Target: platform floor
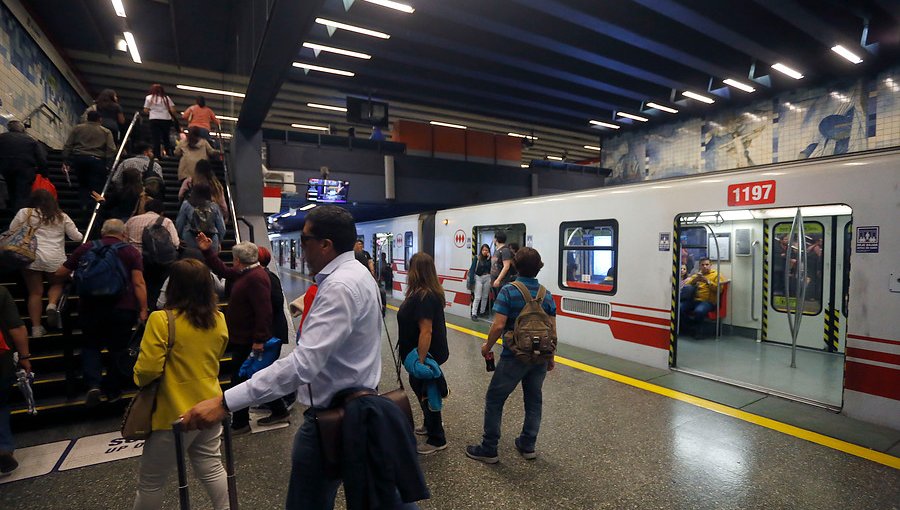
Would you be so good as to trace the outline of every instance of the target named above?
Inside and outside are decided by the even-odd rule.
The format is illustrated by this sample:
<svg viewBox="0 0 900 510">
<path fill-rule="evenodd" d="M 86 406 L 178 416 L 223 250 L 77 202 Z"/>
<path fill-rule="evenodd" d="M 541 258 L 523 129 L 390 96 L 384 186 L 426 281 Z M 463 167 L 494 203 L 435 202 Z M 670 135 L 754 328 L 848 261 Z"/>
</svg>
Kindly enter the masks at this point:
<svg viewBox="0 0 900 510">
<path fill-rule="evenodd" d="M 483 414 L 483 398 L 489 379 L 478 351 L 487 323 L 448 317 L 452 325 L 448 330 L 451 356 L 444 368 L 453 393 L 446 403 L 444 418 L 450 449 L 420 459 L 433 497 L 420 505 L 425 509 L 602 509 L 682 509 L 861 508 L 900 509 L 900 470 L 746 420 L 750 412 L 847 440 L 881 451 L 900 456 L 900 432 L 861 424 L 829 412 L 683 374 L 648 367 L 562 345 L 559 354 L 568 360 L 548 375 L 544 387 L 544 415 L 535 462 L 518 457 L 512 443 L 520 428 L 523 415 L 520 390 L 515 391 L 506 404 L 500 448 L 501 462 L 491 467 L 466 458 L 462 449 L 480 440 Z M 129 508 L 133 500 L 138 458 L 130 458 L 0 485 L 0 509 L 64 509 Z M 236 438 L 237 482 L 242 508 L 282 509 L 289 473 L 291 440 L 301 420 L 302 409 L 295 405 L 292 424 L 288 428 Z M 109 418 L 16 435 L 21 447 L 116 430 L 120 420 Z M 209 508 L 202 488 L 192 480 L 191 487 L 195 508 Z M 305 285 L 301 279 L 284 273 L 287 295 L 295 295 Z M 389 355 L 385 348 L 382 388 L 394 387 Z M 164 509 L 178 508 L 174 474 Z M 671 396 L 685 392 L 703 395 L 689 402 Z M 392 335 L 396 335 L 395 312 L 389 311 L 387 323 Z"/>
</svg>

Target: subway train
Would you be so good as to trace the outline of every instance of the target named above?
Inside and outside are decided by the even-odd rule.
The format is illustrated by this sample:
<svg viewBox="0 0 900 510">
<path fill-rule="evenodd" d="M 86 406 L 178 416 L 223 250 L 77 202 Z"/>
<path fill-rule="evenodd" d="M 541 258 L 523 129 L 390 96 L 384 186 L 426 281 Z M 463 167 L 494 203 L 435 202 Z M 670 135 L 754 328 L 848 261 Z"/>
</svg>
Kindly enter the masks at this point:
<svg viewBox="0 0 900 510">
<path fill-rule="evenodd" d="M 358 234 L 377 261 L 383 253 L 393 269 L 393 297 L 403 299 L 407 264 L 412 254 L 422 250 L 433 255 L 447 297 L 447 313 L 469 318 L 472 296 L 465 283 L 474 253 L 502 230 L 508 241 L 539 250 L 545 265 L 537 277 L 555 297 L 560 342 L 658 368 L 677 370 L 830 409 L 866 421 L 900 428 L 900 189 L 900 151 L 892 150 L 853 156 L 772 165 L 455 208 L 358 224 Z M 681 333 L 681 266 L 691 273 L 705 256 L 722 277 L 717 310 L 710 313 L 701 329 L 709 335 Z M 273 240 L 276 248 L 299 256 L 298 244 L 285 237 Z"/>
</svg>

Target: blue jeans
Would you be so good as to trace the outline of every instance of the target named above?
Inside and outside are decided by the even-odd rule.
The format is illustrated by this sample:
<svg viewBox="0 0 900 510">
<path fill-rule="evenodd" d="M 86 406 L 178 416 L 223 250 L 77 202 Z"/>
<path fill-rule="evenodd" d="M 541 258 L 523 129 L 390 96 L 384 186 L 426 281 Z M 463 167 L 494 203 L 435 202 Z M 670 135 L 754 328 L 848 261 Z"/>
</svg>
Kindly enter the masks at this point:
<svg viewBox="0 0 900 510">
<path fill-rule="evenodd" d="M 521 447 L 526 450 L 534 449 L 540 426 L 542 410 L 542 385 L 547 373 L 547 363 L 526 364 L 513 357 L 501 356 L 488 388 L 485 399 L 484 431 L 482 445 L 488 452 L 496 453 L 501 433 L 500 429 L 505 401 L 521 381 L 525 411 L 525 417 L 521 433 L 519 437 Z"/>
<path fill-rule="evenodd" d="M 691 326 L 698 327 L 702 325 L 708 313 L 716 309 L 716 304 L 708 301 L 698 301 L 696 300 L 689 303 L 685 303 L 686 306 L 683 309 L 683 319 L 687 321 L 687 326 Z"/>
<path fill-rule="evenodd" d="M 333 510 L 338 489 L 342 481 L 325 477 L 321 455 L 320 446 L 312 409 L 307 409 L 304 413 L 304 422 L 296 434 L 292 454 L 292 468 L 285 507 L 288 510 Z M 402 503 L 398 492 L 396 504 L 380 507 L 384 509 L 419 509 L 418 505 L 411 503 L 406 504 Z"/>
</svg>

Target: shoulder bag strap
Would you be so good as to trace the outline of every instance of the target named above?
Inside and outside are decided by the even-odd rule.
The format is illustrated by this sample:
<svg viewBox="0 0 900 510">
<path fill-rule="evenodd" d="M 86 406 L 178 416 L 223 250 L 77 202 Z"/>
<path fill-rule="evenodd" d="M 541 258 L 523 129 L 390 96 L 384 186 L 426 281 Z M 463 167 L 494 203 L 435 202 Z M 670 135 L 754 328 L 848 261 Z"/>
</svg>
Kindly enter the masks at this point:
<svg viewBox="0 0 900 510">
<path fill-rule="evenodd" d="M 163 372 L 164 370 L 166 361 L 167 361 L 170 353 L 173 348 L 176 334 L 175 331 L 175 319 L 174 312 L 169 309 L 165 310 L 167 316 L 168 328 L 168 337 L 166 357 L 164 361 L 163 368 Z"/>
</svg>

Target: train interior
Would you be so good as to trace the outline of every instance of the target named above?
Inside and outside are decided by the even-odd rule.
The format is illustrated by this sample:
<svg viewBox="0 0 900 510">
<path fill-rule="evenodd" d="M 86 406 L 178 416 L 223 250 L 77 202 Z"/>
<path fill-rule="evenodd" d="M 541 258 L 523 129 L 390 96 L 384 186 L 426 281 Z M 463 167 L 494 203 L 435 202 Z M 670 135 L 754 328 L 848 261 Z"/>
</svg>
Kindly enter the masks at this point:
<svg viewBox="0 0 900 510">
<path fill-rule="evenodd" d="M 707 315 L 699 330 L 687 331 L 684 313 L 692 289 L 684 289 L 683 278 L 674 278 L 678 324 L 672 368 L 772 394 L 834 409 L 841 408 L 849 290 L 852 211 L 847 205 L 823 205 L 810 207 L 699 212 L 679 215 L 676 239 L 680 265 L 675 271 L 687 271 L 688 277 L 699 270 L 699 260 L 707 256 L 720 276 L 718 307 Z"/>
<path fill-rule="evenodd" d="M 491 248 L 492 256 L 495 254 L 494 239 L 495 233 L 499 231 L 504 231 L 507 236 L 506 244 L 511 244 L 515 243 L 519 246 L 526 246 L 526 228 L 525 224 L 520 223 L 518 224 L 479 226 L 474 227 L 472 240 L 477 240 L 476 251 L 481 245 L 486 244 Z"/>
</svg>

